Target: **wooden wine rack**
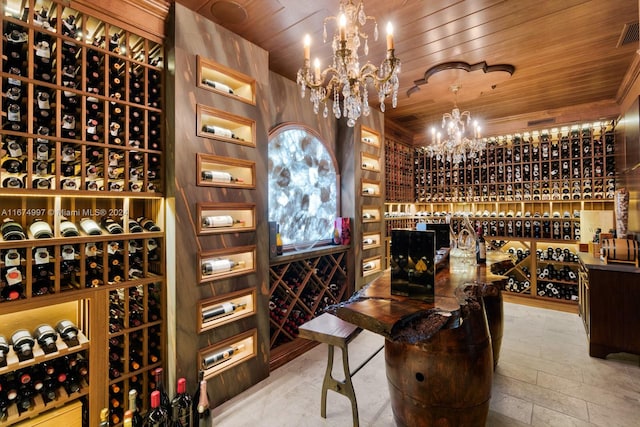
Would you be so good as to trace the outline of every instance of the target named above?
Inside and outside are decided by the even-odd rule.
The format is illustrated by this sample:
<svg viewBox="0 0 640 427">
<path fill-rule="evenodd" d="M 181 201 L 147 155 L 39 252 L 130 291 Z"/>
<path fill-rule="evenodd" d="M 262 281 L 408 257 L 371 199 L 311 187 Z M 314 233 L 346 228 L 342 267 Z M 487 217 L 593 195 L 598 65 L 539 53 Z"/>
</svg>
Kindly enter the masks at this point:
<svg viewBox="0 0 640 427">
<path fill-rule="evenodd" d="M 468 216 L 474 229 L 482 227 L 489 246 L 502 251 L 525 251 L 529 255 L 516 261 L 516 265 L 503 273 L 512 279 L 505 289 L 514 295 L 528 297 L 543 304 L 567 302 L 574 308 L 577 301 L 577 280 L 550 279 L 536 275 L 536 270 L 551 267 L 576 273 L 576 265 L 572 262 L 557 262 L 538 259 L 537 252 L 550 247 L 577 253 L 578 245 L 587 230 L 581 230 L 580 212 L 599 211 L 612 211 L 615 183 L 614 122 L 600 122 L 592 124 L 565 126 L 550 130 L 536 131 L 506 137 L 490 138 L 489 148 L 478 158 L 470 159 L 455 167 L 447 162 L 428 156 L 423 148 L 416 148 L 413 154 L 413 183 L 405 182 L 405 189 L 411 184 L 415 191 L 412 201 L 400 199 L 387 184 L 387 191 L 391 191 L 385 211 L 387 234 L 393 228 L 415 228 L 419 222 L 444 223 L 450 220 L 453 232 L 458 233 L 463 228 L 463 217 Z M 404 152 L 404 148 L 390 146 L 391 156 Z M 386 163 L 386 169 L 397 169 L 400 165 Z"/>
<path fill-rule="evenodd" d="M 88 358 L 89 374 L 79 392 L 67 393 L 60 388 L 55 401 L 45 403 L 39 396 L 28 411 L 17 415 L 12 407 L 9 416 L 1 425 L 10 425 L 70 402 L 82 401 L 87 425 L 98 425 L 100 409 L 111 408 L 111 425 L 121 425 L 127 391 L 135 387 L 140 395 L 139 408 L 146 412 L 152 385 L 148 373 L 165 363 L 165 296 L 164 137 L 163 89 L 164 85 L 163 36 L 138 31 L 79 1 L 71 3 L 60 0 L 4 0 L 0 6 L 3 34 L 17 34 L 18 44 L 3 38 L 1 79 L 2 91 L 0 185 L 1 219 L 12 218 L 26 231 L 26 240 L 0 240 L 0 253 L 15 249 L 21 254 L 22 294 L 18 300 L 0 300 L 0 319 L 8 328 L 13 319 L 56 325 L 60 312 L 49 307 L 73 307 L 64 310 L 80 329 L 81 345 L 72 348 L 58 342 L 58 351 L 44 356 L 36 352 L 33 363 L 60 359 L 77 352 Z M 82 217 L 99 221 L 109 215 L 123 223 L 123 234 L 111 235 L 102 227 L 100 235 L 90 235 L 79 226 Z M 36 286 L 34 248 L 46 248 L 49 254 L 49 279 L 51 284 L 45 292 Z M 146 216 L 160 226 L 159 231 L 130 231 L 128 220 Z M 29 228 L 34 219 L 41 219 L 51 226 L 53 238 L 36 239 Z M 80 230 L 76 237 L 63 237 L 63 220 L 68 219 Z M 114 315 L 112 296 L 121 296 L 121 314 Z M 98 264 L 97 273 L 89 280 L 89 260 Z M 135 259 L 141 267 L 135 275 L 127 274 Z M 109 371 L 122 364 L 118 377 L 109 378 Z M 63 260 L 77 266 L 69 272 L 63 270 Z M 6 287 L 2 256 L 0 288 Z M 109 254 L 112 242 L 118 242 L 117 253 Z M 88 248 L 98 247 L 95 259 Z M 11 363 L 2 372 L 17 369 Z M 19 362 L 20 370 L 30 364 Z M 110 358 L 117 348 L 118 357 Z M 129 364 L 135 358 L 141 363 Z"/>
<path fill-rule="evenodd" d="M 348 246 L 336 246 L 322 249 L 277 257 L 271 261 L 269 270 L 270 280 L 270 299 L 269 303 L 271 332 L 270 344 L 271 352 L 270 365 L 271 371 L 307 350 L 315 344 L 298 338 L 298 326 L 323 312 L 326 307 L 344 300 L 350 296 L 352 291 L 348 284 L 347 266 Z"/>
</svg>

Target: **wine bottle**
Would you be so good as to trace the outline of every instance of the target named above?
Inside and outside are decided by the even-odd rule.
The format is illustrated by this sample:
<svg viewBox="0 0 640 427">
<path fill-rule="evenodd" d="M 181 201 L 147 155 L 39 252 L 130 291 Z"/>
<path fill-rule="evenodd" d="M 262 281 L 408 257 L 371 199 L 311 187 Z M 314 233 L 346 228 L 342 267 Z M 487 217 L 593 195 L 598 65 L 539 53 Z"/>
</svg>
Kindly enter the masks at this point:
<svg viewBox="0 0 640 427">
<path fill-rule="evenodd" d="M 97 287 L 103 284 L 103 268 L 101 263 L 100 258 L 95 251 L 88 248 L 92 247 L 95 248 L 95 245 L 89 245 L 86 250 L 85 251 L 87 255 L 85 262 L 86 266 L 85 287 Z"/>
<path fill-rule="evenodd" d="M 364 189 L 363 187 L 362 193 L 365 195 L 374 195 L 376 192 L 375 188 L 371 187 L 365 187 Z"/>
<path fill-rule="evenodd" d="M 79 345 L 79 341 L 78 336 L 79 331 L 76 325 L 71 321 L 67 319 L 64 319 L 59 321 L 56 325 L 56 329 L 59 334 L 61 339 L 70 347 Z"/>
<path fill-rule="evenodd" d="M 64 237 L 73 237 L 78 236 L 80 235 L 77 226 L 72 222 L 66 218 L 65 217 L 61 217 L 60 228 L 60 234 Z"/>
<path fill-rule="evenodd" d="M 33 336 L 36 340 L 43 351 L 47 354 L 57 351 L 57 347 L 56 342 L 58 335 L 54 328 L 47 324 L 40 324 L 34 331 Z"/>
<path fill-rule="evenodd" d="M 33 295 L 42 295 L 48 293 L 53 290 L 53 283 L 52 276 L 54 276 L 53 267 L 50 261 L 50 255 L 47 248 L 35 248 L 34 252 L 33 279 L 32 291 Z"/>
<path fill-rule="evenodd" d="M 193 426 L 192 413 L 191 409 L 192 405 L 192 401 L 190 396 L 186 391 L 186 378 L 179 378 L 177 382 L 177 392 L 171 402 L 171 421 L 173 427 L 189 427 Z"/>
<path fill-rule="evenodd" d="M 202 311 L 202 318 L 203 322 L 209 321 L 223 317 L 234 313 L 239 310 L 246 308 L 247 304 L 243 303 L 226 302 L 221 304 L 208 308 Z"/>
<path fill-rule="evenodd" d="M 229 86 L 219 82 L 209 79 L 205 78 L 201 81 L 208 86 L 223 92 L 231 94 L 234 94 L 234 90 L 230 87 Z"/>
<path fill-rule="evenodd" d="M 119 242 L 110 242 L 108 246 L 108 279 L 109 283 L 116 283 L 124 280 L 124 269 L 123 256 L 119 246 Z"/>
<path fill-rule="evenodd" d="M 0 228 L 0 232 L 2 236 L 5 241 L 16 240 L 26 240 L 26 235 L 23 228 L 19 223 L 14 220 L 10 218 L 5 218 Z"/>
<path fill-rule="evenodd" d="M 137 407 L 137 389 L 130 389 L 128 396 L 129 404 L 128 409 L 131 413 L 131 427 L 143 427 L 143 418 L 140 413 Z"/>
<path fill-rule="evenodd" d="M 276 255 L 282 255 L 283 253 L 283 243 L 280 231 L 280 227 L 279 224 L 276 224 Z"/>
<path fill-rule="evenodd" d="M 478 227 L 476 234 L 477 234 L 476 245 L 476 258 L 477 264 L 482 264 L 486 263 L 486 243 L 483 234 L 483 227 Z"/>
<path fill-rule="evenodd" d="M 202 273 L 206 276 L 214 274 L 234 270 L 232 269 L 244 267 L 245 263 L 244 261 L 234 261 L 227 259 L 215 259 L 213 260 L 209 260 L 202 263 Z"/>
<path fill-rule="evenodd" d="M 51 71 L 52 67 L 51 60 L 51 50 L 49 42 L 42 40 L 34 45 L 35 51 L 35 67 L 34 74 L 36 79 L 48 82 L 50 82 L 52 78 Z"/>
<path fill-rule="evenodd" d="M 102 233 L 100 227 L 96 222 L 96 221 L 90 218 L 83 218 L 80 222 L 80 226 L 85 233 L 89 235 L 101 235 Z"/>
<path fill-rule="evenodd" d="M 215 134 L 222 137 L 235 139 L 237 138 L 234 133 L 230 130 L 226 128 L 214 125 L 205 125 L 204 127 L 204 131 L 210 133 Z"/>
<path fill-rule="evenodd" d="M 5 336 L 4 335 L 0 335 L 0 367 L 3 367 L 7 365 L 6 358 L 9 351 L 9 345 Z"/>
<path fill-rule="evenodd" d="M 214 353 L 204 356 L 202 360 L 202 366 L 204 369 L 208 369 L 221 363 L 231 358 L 233 354 L 236 354 L 244 349 L 245 345 L 243 344 L 238 344 L 225 347 L 219 350 Z"/>
<path fill-rule="evenodd" d="M 156 390 L 151 393 L 151 407 L 147 414 L 145 418 L 145 426 L 152 427 L 170 427 L 169 421 L 168 414 L 166 410 L 161 404 L 161 395 L 160 391 Z"/>
<path fill-rule="evenodd" d="M 18 357 L 21 361 L 33 358 L 33 348 L 35 344 L 35 341 L 28 330 L 24 329 L 19 329 L 14 331 L 11 337 L 11 340 L 14 352 L 16 353 Z"/>
<path fill-rule="evenodd" d="M 229 183 L 234 182 L 244 182 L 243 178 L 233 177 L 230 173 L 222 171 L 210 170 L 202 170 L 202 179 L 206 181 L 217 182 Z"/>
<path fill-rule="evenodd" d="M 221 215 L 217 216 L 207 216 L 203 218 L 203 226 L 209 228 L 232 227 L 237 224 L 244 224 L 244 220 L 235 220 L 232 216 L 228 215 Z"/>
<path fill-rule="evenodd" d="M 375 263 L 373 262 L 367 262 L 363 264 L 363 271 L 369 271 L 374 269 L 375 267 Z"/>
<path fill-rule="evenodd" d="M 99 427 L 109 427 L 109 419 L 108 421 L 109 409 L 107 408 L 102 408 L 100 412 L 100 422 Z"/>
<path fill-rule="evenodd" d="M 207 381 L 204 377 L 204 371 L 199 371 L 199 380 L 198 387 L 192 401 L 192 408 L 194 425 L 197 421 L 197 427 L 209 427 L 210 423 L 209 419 L 210 417 L 210 413 L 209 398 L 207 388 Z"/>
<path fill-rule="evenodd" d="M 139 216 L 136 220 L 145 230 L 152 232 L 156 232 L 161 231 L 160 227 L 156 225 L 154 221 L 150 219 L 143 216 Z"/>
<path fill-rule="evenodd" d="M 24 296 L 24 289 L 22 283 L 23 275 L 21 269 L 17 267 L 13 267 L 6 270 L 5 274 L 5 278 L 8 283 L 2 289 L 1 294 L 2 298 L 7 301 L 11 301 L 19 299 Z"/>
<path fill-rule="evenodd" d="M 101 218 L 100 225 L 105 229 L 111 234 L 120 234 L 124 233 L 124 229 L 122 227 L 113 217 L 109 216 L 105 216 Z"/>
</svg>

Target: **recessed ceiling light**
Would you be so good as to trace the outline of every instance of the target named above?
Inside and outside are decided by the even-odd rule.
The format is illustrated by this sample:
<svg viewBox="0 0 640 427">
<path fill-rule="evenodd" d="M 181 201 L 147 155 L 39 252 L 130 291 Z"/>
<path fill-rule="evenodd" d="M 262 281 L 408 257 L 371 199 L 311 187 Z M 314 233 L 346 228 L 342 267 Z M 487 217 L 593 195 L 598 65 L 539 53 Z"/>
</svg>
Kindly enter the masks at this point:
<svg viewBox="0 0 640 427">
<path fill-rule="evenodd" d="M 211 5 L 210 10 L 213 17 L 220 22 L 226 24 L 239 24 L 245 21 L 248 16 L 247 11 L 241 5 L 234 1 L 220 0 L 221 1 L 216 1 Z"/>
</svg>

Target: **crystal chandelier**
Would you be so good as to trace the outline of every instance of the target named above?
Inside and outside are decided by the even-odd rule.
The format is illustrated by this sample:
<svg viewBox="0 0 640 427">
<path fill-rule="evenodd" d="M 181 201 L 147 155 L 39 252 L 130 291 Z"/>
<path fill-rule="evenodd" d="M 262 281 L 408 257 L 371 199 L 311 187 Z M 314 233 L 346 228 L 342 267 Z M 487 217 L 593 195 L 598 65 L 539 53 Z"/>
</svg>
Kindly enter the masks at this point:
<svg viewBox="0 0 640 427">
<path fill-rule="evenodd" d="M 310 98 L 316 114 L 324 103 L 323 116 L 327 118 L 329 113 L 327 102 L 333 96 L 333 106 L 332 111 L 336 118 L 346 117 L 348 126 L 353 127 L 357 119 L 362 115 L 366 116 L 370 113 L 368 85 L 373 85 L 378 93 L 381 111 L 385 111 L 385 98 L 391 94 L 393 108 L 397 106 L 397 93 L 399 84 L 400 60 L 394 56 L 394 45 L 391 24 L 387 25 L 387 55 L 379 68 L 368 62 L 360 67 L 359 49 L 363 43 L 363 57 L 368 55 L 368 34 L 363 32 L 364 25 L 370 20 L 374 25 L 373 38 L 376 42 L 378 38 L 378 28 L 376 18 L 366 15 L 362 0 L 356 5 L 350 0 L 340 0 L 339 16 L 330 16 L 324 19 L 323 37 L 325 44 L 327 40 L 327 21 L 334 21 L 338 24 L 332 40 L 333 58 L 332 65 L 321 71 L 319 60 L 315 58 L 313 70 L 310 65 L 310 37 L 305 35 L 304 48 L 304 64 L 297 74 L 297 82 L 300 86 L 303 99 L 307 88 L 310 92 Z"/>
<path fill-rule="evenodd" d="M 442 139 L 440 132 L 436 132 L 435 128 L 432 128 L 432 142 L 430 146 L 426 147 L 428 153 L 431 157 L 435 156 L 437 160 L 447 161 L 455 165 L 468 159 L 472 159 L 480 155 L 486 147 L 486 143 L 480 136 L 480 128 L 475 121 L 472 131 L 472 135 L 468 138 L 466 131 L 471 122 L 471 116 L 469 111 L 465 111 L 461 112 L 457 106 L 457 94 L 460 88 L 460 85 L 453 85 L 449 88 L 455 95 L 454 107 L 451 113 L 443 113 L 442 127 L 446 129 L 446 138 Z"/>
</svg>

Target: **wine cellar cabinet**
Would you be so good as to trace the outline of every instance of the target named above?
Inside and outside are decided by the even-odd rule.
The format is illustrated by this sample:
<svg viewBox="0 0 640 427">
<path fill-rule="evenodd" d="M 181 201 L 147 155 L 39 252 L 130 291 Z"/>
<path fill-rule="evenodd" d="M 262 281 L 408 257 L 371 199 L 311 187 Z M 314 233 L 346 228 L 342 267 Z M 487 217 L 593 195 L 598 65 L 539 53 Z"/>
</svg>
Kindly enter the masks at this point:
<svg viewBox="0 0 640 427">
<path fill-rule="evenodd" d="M 0 380 L 4 390 L 19 379 L 22 385 L 0 409 L 0 426 L 9 425 L 82 402 L 82 425 L 98 425 L 101 408 L 109 408 L 110 425 L 121 425 L 128 391 L 137 389 L 141 412 L 148 410 L 150 391 L 156 387 L 153 371 L 165 364 L 165 258 L 164 165 L 162 124 L 163 36 L 133 29 L 81 3 L 53 0 L 2 1 L 0 18 L 3 32 L 1 82 L 2 88 L 0 190 L 0 218 L 2 230 L 0 249 Z"/>
<path fill-rule="evenodd" d="M 479 157 L 457 165 L 429 156 L 423 148 L 414 149 L 413 161 L 404 160 L 404 164 L 413 163 L 414 201 L 406 202 L 392 194 L 388 196 L 385 211 L 387 234 L 394 228 L 415 228 L 418 222 L 450 223 L 454 236 L 465 227 L 473 232 L 481 227 L 489 247 L 511 254 L 515 266 L 501 273 L 509 277 L 504 289 L 509 295 L 537 300 L 544 304 L 568 303 L 571 308 L 576 306 L 579 296 L 578 284 L 579 280 L 578 255 L 579 243 L 592 240 L 593 228 L 587 221 L 587 230 L 582 230 L 583 218 L 593 212 L 607 212 L 612 216 L 615 187 L 614 122 L 598 122 L 489 139 L 489 148 Z M 407 159 L 405 147 L 395 147 L 387 158 Z M 607 232 L 614 223 L 604 221 L 603 232 Z M 388 170 L 402 168 L 397 162 L 387 166 Z"/>
</svg>

